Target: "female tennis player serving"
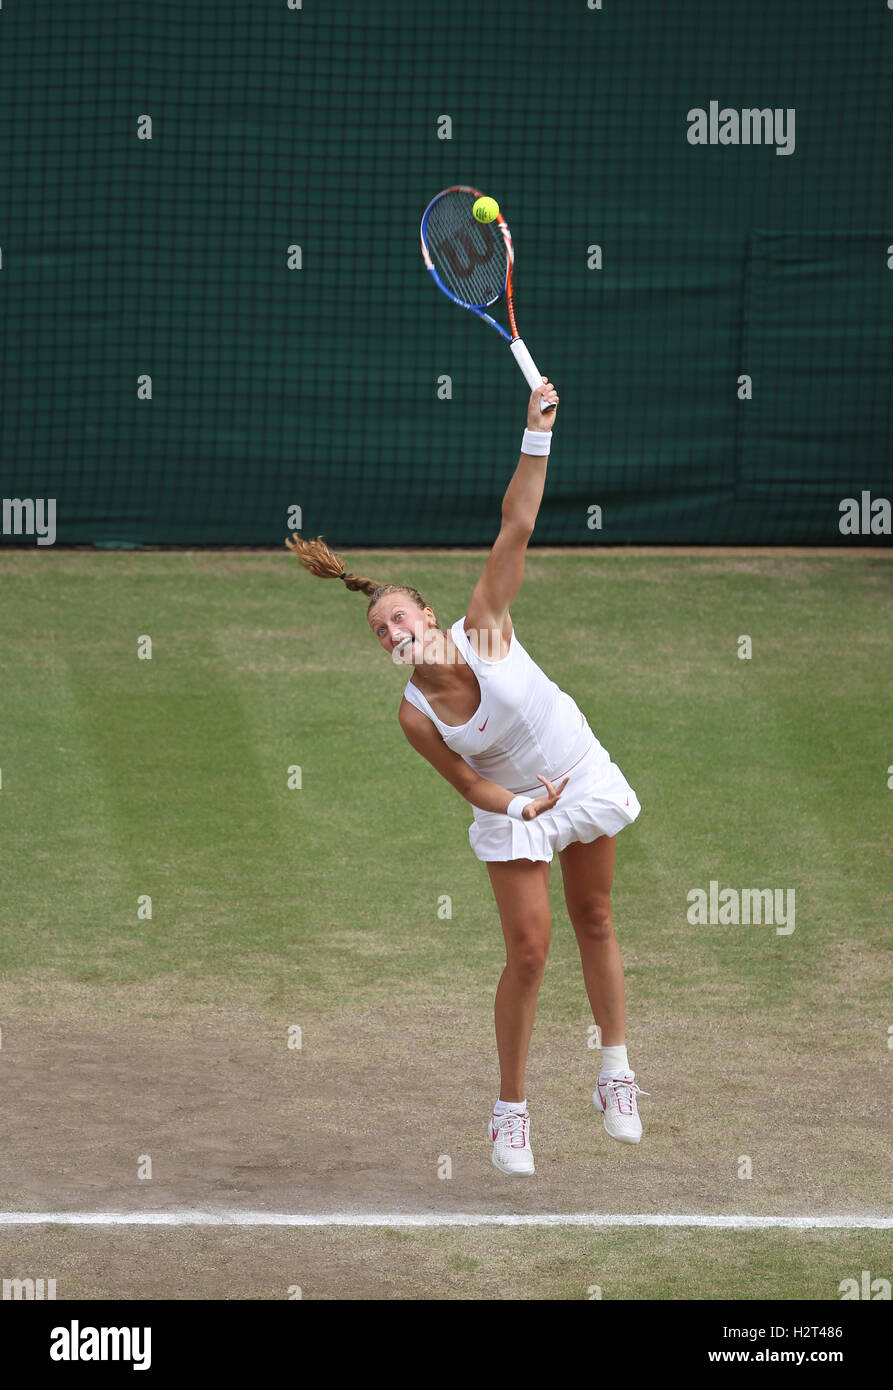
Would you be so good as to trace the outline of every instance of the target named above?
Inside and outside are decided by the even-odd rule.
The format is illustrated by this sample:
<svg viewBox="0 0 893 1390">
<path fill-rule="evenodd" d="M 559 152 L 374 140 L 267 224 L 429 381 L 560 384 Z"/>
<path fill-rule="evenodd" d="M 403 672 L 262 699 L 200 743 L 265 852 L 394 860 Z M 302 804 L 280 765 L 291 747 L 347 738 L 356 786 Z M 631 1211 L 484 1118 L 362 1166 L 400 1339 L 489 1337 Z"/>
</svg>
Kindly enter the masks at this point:
<svg viewBox="0 0 893 1390">
<path fill-rule="evenodd" d="M 404 690 L 398 719 L 408 740 L 475 809 L 469 836 L 474 853 L 487 864 L 505 939 L 507 961 L 496 992 L 495 1024 L 502 1083 L 488 1128 L 495 1166 L 507 1174 L 534 1173 L 525 1090 L 526 1063 L 551 932 L 548 885 L 553 852 L 559 853 L 567 909 L 577 937 L 587 993 L 602 1039 L 602 1066 L 592 1098 L 611 1137 L 636 1144 L 643 1134 L 635 1096 L 640 1093 L 626 1053 L 624 975 L 610 908 L 617 832 L 635 820 L 641 809 L 635 793 L 594 735 L 574 700 L 545 675 L 516 638 L 509 610 L 521 587 L 526 552 L 542 498 L 558 395 L 545 376 L 543 387 L 531 394 L 519 463 L 503 499 L 501 528 L 464 614 L 445 632 L 417 589 L 349 575 L 340 559 L 320 540 L 289 539 L 288 543 L 311 574 L 342 579 L 348 588 L 370 596 L 367 618 L 374 635 L 395 662 L 414 668 Z"/>
</svg>

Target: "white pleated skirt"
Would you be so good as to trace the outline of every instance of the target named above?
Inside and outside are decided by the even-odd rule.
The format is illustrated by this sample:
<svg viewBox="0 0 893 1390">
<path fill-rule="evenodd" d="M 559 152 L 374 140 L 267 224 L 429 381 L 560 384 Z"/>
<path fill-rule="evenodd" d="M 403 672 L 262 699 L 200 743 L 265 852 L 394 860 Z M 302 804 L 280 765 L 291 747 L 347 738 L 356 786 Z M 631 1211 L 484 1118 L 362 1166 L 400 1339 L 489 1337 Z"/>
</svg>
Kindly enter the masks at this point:
<svg viewBox="0 0 893 1390">
<path fill-rule="evenodd" d="M 589 843 L 603 835 L 614 836 L 638 817 L 641 807 L 636 794 L 606 750 L 594 738 L 590 751 L 569 771 L 550 779 L 557 783 L 569 774 L 568 783 L 554 807 L 529 821 L 474 808 L 474 820 L 469 829 L 469 840 L 475 855 L 483 862 L 500 862 L 521 859 L 551 862 L 553 855 L 574 842 Z"/>
</svg>

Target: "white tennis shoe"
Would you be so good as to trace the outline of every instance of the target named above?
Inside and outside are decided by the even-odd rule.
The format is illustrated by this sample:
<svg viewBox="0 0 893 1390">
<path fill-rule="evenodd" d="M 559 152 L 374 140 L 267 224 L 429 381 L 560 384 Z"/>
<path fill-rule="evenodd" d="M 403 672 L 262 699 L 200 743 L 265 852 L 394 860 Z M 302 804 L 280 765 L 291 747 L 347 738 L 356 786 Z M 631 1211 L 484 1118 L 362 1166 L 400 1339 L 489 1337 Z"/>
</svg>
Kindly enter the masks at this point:
<svg viewBox="0 0 893 1390">
<path fill-rule="evenodd" d="M 636 1094 L 649 1095 L 634 1082 L 635 1072 L 628 1071 L 597 1081 L 597 1088 L 593 1095 L 593 1101 L 597 1109 L 603 1113 L 605 1129 L 609 1135 L 621 1141 L 638 1144 L 641 1140 L 643 1129 L 637 1108 Z"/>
<path fill-rule="evenodd" d="M 488 1128 L 488 1136 L 494 1143 L 492 1162 L 501 1171 L 510 1175 L 533 1174 L 535 1170 L 533 1156 L 530 1145 L 530 1116 L 526 1111 L 522 1114 L 509 1112 L 499 1116 L 492 1113 Z"/>
</svg>

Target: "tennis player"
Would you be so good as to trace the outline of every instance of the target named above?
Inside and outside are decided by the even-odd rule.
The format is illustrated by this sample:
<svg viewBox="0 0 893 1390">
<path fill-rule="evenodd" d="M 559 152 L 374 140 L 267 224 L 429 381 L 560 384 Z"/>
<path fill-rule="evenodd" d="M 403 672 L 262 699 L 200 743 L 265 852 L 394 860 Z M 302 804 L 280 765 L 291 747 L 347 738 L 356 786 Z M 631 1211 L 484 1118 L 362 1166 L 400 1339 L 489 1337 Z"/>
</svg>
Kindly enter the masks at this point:
<svg viewBox="0 0 893 1390">
<path fill-rule="evenodd" d="M 610 1137 L 637 1144 L 643 1133 L 635 1096 L 641 1094 L 626 1049 L 624 973 L 610 911 L 616 835 L 639 816 L 640 802 L 620 770 L 594 736 L 578 705 L 535 664 L 514 633 L 509 609 L 521 587 L 526 552 L 542 499 L 558 394 L 545 376 L 544 386 L 531 394 L 519 462 L 503 499 L 501 528 L 465 613 L 445 632 L 416 588 L 378 582 L 346 572 L 342 560 L 321 540 L 288 539 L 302 565 L 318 577 L 335 578 L 370 597 L 366 618 L 377 640 L 395 662 L 411 668 L 398 717 L 408 741 L 474 808 L 469 837 L 474 852 L 487 866 L 505 938 L 506 963 L 496 991 L 495 1022 L 501 1081 L 488 1129 L 495 1166 L 508 1175 L 534 1173 L 525 1085 L 526 1063 L 551 934 L 548 888 L 552 855 L 559 853 L 566 905 L 578 942 L 587 994 L 601 1034 L 602 1062 L 593 1099 Z"/>
</svg>

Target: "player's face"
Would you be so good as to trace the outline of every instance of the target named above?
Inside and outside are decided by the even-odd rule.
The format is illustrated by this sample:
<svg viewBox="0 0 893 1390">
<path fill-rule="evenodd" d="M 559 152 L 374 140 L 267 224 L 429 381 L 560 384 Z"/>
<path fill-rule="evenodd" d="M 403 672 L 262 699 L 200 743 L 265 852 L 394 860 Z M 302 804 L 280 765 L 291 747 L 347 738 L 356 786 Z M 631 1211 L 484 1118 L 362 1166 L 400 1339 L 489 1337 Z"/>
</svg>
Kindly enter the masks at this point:
<svg viewBox="0 0 893 1390">
<path fill-rule="evenodd" d="M 375 607 L 369 615 L 369 622 L 382 647 L 400 664 L 414 664 L 421 661 L 427 633 L 436 628 L 436 617 L 430 607 L 422 609 L 405 594 L 396 593 L 385 596 Z"/>
</svg>

